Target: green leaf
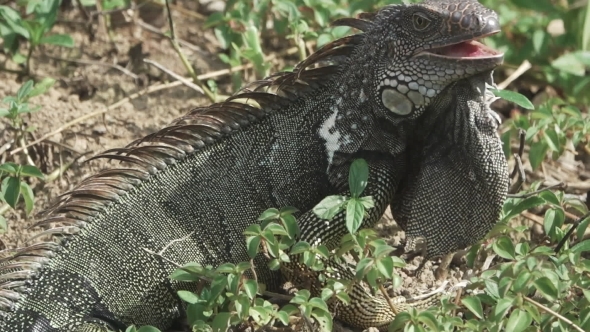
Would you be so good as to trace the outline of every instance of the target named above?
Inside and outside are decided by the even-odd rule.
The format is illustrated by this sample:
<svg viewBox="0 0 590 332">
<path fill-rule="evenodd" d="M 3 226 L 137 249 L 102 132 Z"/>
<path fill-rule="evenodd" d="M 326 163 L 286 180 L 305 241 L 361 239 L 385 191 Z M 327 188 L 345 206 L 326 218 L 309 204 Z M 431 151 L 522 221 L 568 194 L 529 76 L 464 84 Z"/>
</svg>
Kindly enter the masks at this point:
<svg viewBox="0 0 590 332">
<path fill-rule="evenodd" d="M 566 53 L 561 56 L 553 61 L 551 64 L 551 66 L 557 69 L 570 74 L 578 76 L 584 76 L 586 67 L 582 61 L 581 61 L 576 53 Z"/>
<path fill-rule="evenodd" d="M 23 197 L 25 204 L 25 209 L 26 215 L 30 215 L 31 211 L 33 210 L 34 204 L 34 194 L 32 189 L 26 182 L 22 181 L 20 183 L 21 193 Z"/>
<path fill-rule="evenodd" d="M 279 270 L 281 262 L 277 259 L 271 259 L 273 260 L 269 261 L 268 265 L 271 270 L 275 271 Z"/>
<path fill-rule="evenodd" d="M 42 81 L 37 83 L 28 95 L 28 99 L 42 94 L 49 90 L 54 84 L 56 81 L 52 78 L 47 77 L 42 79 Z"/>
<path fill-rule="evenodd" d="M 269 221 L 278 219 L 280 217 L 280 213 L 278 209 L 274 208 L 269 208 L 262 213 L 258 219 L 260 221 Z"/>
<path fill-rule="evenodd" d="M 363 204 L 359 200 L 355 198 L 351 198 L 348 202 L 347 206 L 346 215 L 346 227 L 351 234 L 355 234 L 362 224 L 364 218 L 365 210 Z"/>
<path fill-rule="evenodd" d="M 178 296 L 184 301 L 188 303 L 193 304 L 198 303 L 200 300 L 198 296 L 192 292 L 184 290 L 180 290 L 178 291 L 177 292 Z"/>
<path fill-rule="evenodd" d="M 275 223 L 271 223 L 267 225 L 264 230 L 266 231 L 270 231 L 273 235 L 283 235 L 288 236 L 288 232 L 286 230 L 282 225 Z"/>
<path fill-rule="evenodd" d="M 418 320 L 424 324 L 432 331 L 439 331 L 438 322 L 438 321 L 433 313 L 429 311 L 423 311 L 418 314 Z"/>
<path fill-rule="evenodd" d="M 159 329 L 153 326 L 149 325 L 146 325 L 141 327 L 136 331 L 139 332 L 162 332 Z"/>
<path fill-rule="evenodd" d="M 390 324 L 388 328 L 388 332 L 393 332 L 403 330 L 404 328 L 411 319 L 410 313 L 406 312 L 399 312 L 395 317 L 391 324 Z"/>
<path fill-rule="evenodd" d="M 10 174 L 16 174 L 17 170 L 18 170 L 19 166 L 13 163 L 5 163 L 1 165 L 0 166 L 0 171 L 6 172 Z"/>
<path fill-rule="evenodd" d="M 358 198 L 364 190 L 367 184 L 368 180 L 368 166 L 367 162 L 363 159 L 357 159 L 353 161 L 350 167 L 349 176 L 349 183 L 351 195 L 354 198 Z"/>
<path fill-rule="evenodd" d="M 329 310 L 327 305 L 323 299 L 316 297 L 312 298 L 311 298 L 308 303 L 312 306 L 319 309 L 329 313 Z"/>
<path fill-rule="evenodd" d="M 583 238 L 587 228 L 590 223 L 590 217 L 588 217 L 580 222 L 578 225 L 576 232 L 578 239 L 582 239 Z"/>
<path fill-rule="evenodd" d="M 547 150 L 548 150 L 548 146 L 544 140 L 543 140 L 532 143 L 529 152 L 529 160 L 533 169 L 534 170 L 539 169 L 538 168 L 541 164 L 545 158 Z"/>
<path fill-rule="evenodd" d="M 249 298 L 252 299 L 255 297 L 258 290 L 258 285 L 255 280 L 247 279 L 249 280 L 244 281 L 243 288 L 244 286 L 244 290 Z"/>
<path fill-rule="evenodd" d="M 44 174 L 35 166 L 27 165 L 22 165 L 21 168 L 21 175 L 26 176 L 36 177 L 42 179 L 44 178 Z"/>
<path fill-rule="evenodd" d="M 310 249 L 311 248 L 310 244 L 304 241 L 300 241 L 293 245 L 289 252 L 294 255 L 295 254 L 299 254 L 304 252 Z"/>
<path fill-rule="evenodd" d="M 483 308 L 481 302 L 479 298 L 475 296 L 470 296 L 463 298 L 461 301 L 464 306 L 468 309 L 476 316 L 481 319 L 482 317 L 483 319 Z"/>
<path fill-rule="evenodd" d="M 524 211 L 528 210 L 535 207 L 540 206 L 545 204 L 545 202 L 542 198 L 535 196 L 533 196 L 525 199 L 517 203 L 508 213 L 504 219 L 505 220 L 506 220 L 513 217 L 514 216 L 518 215 Z"/>
<path fill-rule="evenodd" d="M 17 202 L 20 195 L 20 180 L 16 177 L 7 177 L 2 183 L 2 190 L 4 197 L 5 202 L 11 206 L 12 208 L 16 208 Z"/>
<path fill-rule="evenodd" d="M 300 232 L 300 230 L 296 219 L 293 215 L 287 214 L 289 215 L 283 215 L 281 218 L 290 239 L 294 239 Z"/>
<path fill-rule="evenodd" d="M 549 203 L 560 207 L 561 203 L 555 194 L 555 193 L 549 190 L 546 190 L 539 193 L 539 197 L 543 198 L 545 200 Z"/>
<path fill-rule="evenodd" d="M 226 263 L 222 264 L 216 268 L 216 272 L 221 273 L 230 273 L 234 272 L 235 268 L 235 265 L 232 263 Z"/>
<path fill-rule="evenodd" d="M 544 295 L 547 299 L 551 301 L 555 301 L 557 299 L 558 295 L 558 291 L 556 287 L 550 279 L 546 277 L 540 277 L 540 278 L 535 279 L 534 284 L 539 292 L 540 291 L 542 295 Z"/>
<path fill-rule="evenodd" d="M 212 324 L 213 332 L 226 332 L 230 326 L 231 313 L 227 312 L 221 312 L 216 314 L 214 318 Z"/>
<path fill-rule="evenodd" d="M 18 101 L 24 101 L 27 96 L 32 89 L 34 83 L 33 80 L 29 80 L 23 84 L 19 89 L 16 96 Z"/>
<path fill-rule="evenodd" d="M 249 238 L 248 236 L 246 240 L 247 244 L 247 249 L 249 257 L 253 258 L 257 256 L 260 245 L 261 239 L 259 236 L 250 236 Z"/>
<path fill-rule="evenodd" d="M 62 34 L 55 34 L 51 35 L 45 36 L 40 39 L 40 44 L 48 44 L 65 47 L 71 48 L 74 47 L 74 42 L 71 36 L 70 35 Z"/>
<path fill-rule="evenodd" d="M 386 256 L 376 261 L 376 266 L 379 271 L 384 277 L 389 279 L 393 278 L 393 270 L 394 266 L 392 257 L 388 256 Z"/>
<path fill-rule="evenodd" d="M 514 246 L 511 240 L 506 236 L 505 236 L 498 238 L 493 244 L 493 250 L 501 257 L 507 259 L 511 259 L 511 260 L 515 259 L 515 251 Z"/>
<path fill-rule="evenodd" d="M 318 204 L 313 208 L 313 211 L 316 216 L 321 219 L 331 220 L 334 216 L 342 210 L 344 205 L 347 201 L 347 198 L 345 196 L 333 195 L 325 198 Z"/>
<path fill-rule="evenodd" d="M 528 98 L 521 94 L 513 91 L 508 90 L 504 90 L 490 89 L 494 94 L 496 96 L 506 100 L 514 103 L 526 109 L 534 110 L 534 106 Z"/>
<path fill-rule="evenodd" d="M 332 332 L 333 328 L 333 323 L 332 316 L 329 311 L 319 310 L 313 310 L 311 315 L 317 320 L 320 326 L 320 331 L 325 332 Z"/>
<path fill-rule="evenodd" d="M 506 325 L 505 331 L 518 332 L 523 331 L 531 325 L 532 319 L 531 315 L 527 312 L 521 309 L 516 308 L 511 314 Z"/>
<path fill-rule="evenodd" d="M 578 243 L 571 248 L 571 251 L 575 253 L 579 253 L 586 252 L 590 251 L 590 239 L 588 239 Z"/>
</svg>

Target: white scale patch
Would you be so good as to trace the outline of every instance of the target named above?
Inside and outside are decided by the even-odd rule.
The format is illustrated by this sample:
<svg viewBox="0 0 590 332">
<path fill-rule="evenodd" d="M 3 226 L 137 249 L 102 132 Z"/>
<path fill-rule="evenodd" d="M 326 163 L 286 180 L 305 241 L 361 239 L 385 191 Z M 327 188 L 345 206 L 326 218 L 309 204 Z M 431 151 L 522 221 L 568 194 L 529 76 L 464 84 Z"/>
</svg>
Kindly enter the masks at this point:
<svg viewBox="0 0 590 332">
<path fill-rule="evenodd" d="M 319 131 L 320 136 L 326 141 L 325 143 L 326 151 L 328 158 L 328 168 L 332 163 L 335 152 L 340 148 L 340 141 L 341 135 L 339 131 L 335 129 L 335 124 L 337 116 L 339 111 L 337 107 L 332 107 L 331 109 L 333 112 L 331 116 L 327 118 L 320 128 Z"/>
</svg>

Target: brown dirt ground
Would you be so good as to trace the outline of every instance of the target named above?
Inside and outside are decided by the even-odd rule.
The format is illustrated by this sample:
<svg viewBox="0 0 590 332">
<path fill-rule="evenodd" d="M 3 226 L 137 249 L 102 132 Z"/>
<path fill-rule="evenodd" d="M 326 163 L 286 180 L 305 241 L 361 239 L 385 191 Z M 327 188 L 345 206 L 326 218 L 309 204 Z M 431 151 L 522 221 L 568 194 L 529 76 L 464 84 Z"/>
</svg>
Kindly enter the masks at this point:
<svg viewBox="0 0 590 332">
<path fill-rule="evenodd" d="M 59 78 L 55 86 L 48 93 L 32 99 L 32 104 L 42 106 L 41 110 L 26 118 L 29 125 L 37 126 L 33 137 L 39 137 L 68 122 L 94 111 L 100 110 L 152 84 L 168 80 L 167 75 L 141 64 L 139 53 L 145 57 L 159 62 L 177 73 L 186 74 L 177 56 L 165 38 L 144 29 L 133 23 L 124 23 L 114 31 L 113 40 L 109 42 L 104 32 L 94 23 L 90 28 L 96 35 L 92 39 L 81 21 L 80 13 L 73 9 L 68 11 L 54 30 L 59 33 L 68 33 L 74 37 L 76 45 L 73 49 L 46 47 L 37 51 L 33 59 L 33 71 L 36 76 Z M 48 183 L 31 182 L 36 194 L 35 212 L 41 211 L 61 193 L 71 189 L 84 178 L 104 166 L 104 162 L 81 163 L 89 157 L 107 149 L 123 146 L 132 141 L 155 131 L 192 108 L 209 104 L 209 100 L 191 89 L 181 86 L 145 95 L 128 102 L 104 115 L 90 118 L 71 126 L 31 149 L 31 155 L 44 173 L 49 174 L 60 166 L 88 152 L 75 163 L 56 180 Z M 227 68 L 216 56 L 220 49 L 212 32 L 201 28 L 206 17 L 195 12 L 192 4 L 186 4 L 187 11 L 175 11 L 174 18 L 179 37 L 194 46 L 183 48 L 190 61 L 196 66 L 198 74 Z M 38 230 L 28 230 L 36 218 L 25 219 L 20 213 L 8 212 L 6 216 L 9 224 L 8 232 L 0 237 L 4 249 L 22 246 L 27 238 Z M 404 282 L 402 288 L 412 295 L 425 293 L 441 284 L 434 279 L 434 266 L 428 262 L 420 280 L 413 279 L 407 271 L 400 272 Z M 14 95 L 23 81 L 16 75 L 0 70 L 0 98 L 9 95 Z M 376 229 L 394 244 L 399 244 L 403 236 L 389 215 Z M 451 265 L 447 280 L 454 284 L 468 272 L 464 264 Z M 157 10 L 150 10 L 143 17 L 152 24 L 161 27 L 165 20 Z M 215 77 L 221 93 L 231 94 L 228 76 Z M 0 123 L 0 147 L 6 144 L 11 136 L 6 131 L 6 123 Z M 134 78 L 108 65 L 117 64 L 138 75 Z M 0 62 L 12 70 L 19 69 L 0 53 Z M 571 156 L 566 164 L 577 164 L 569 174 L 575 174 L 581 168 Z M 415 258 L 409 262 L 408 270 L 415 268 L 422 258 Z M 275 51 L 285 50 L 290 45 L 272 45 Z M 245 82 L 251 80 L 252 72 L 245 71 Z M 0 163 L 7 157 L 7 153 L 0 154 Z M 283 66 L 282 62 L 275 64 L 274 70 Z M 293 65 L 294 59 L 281 60 Z M 88 63 L 75 62 L 70 60 L 81 60 Z"/>
</svg>

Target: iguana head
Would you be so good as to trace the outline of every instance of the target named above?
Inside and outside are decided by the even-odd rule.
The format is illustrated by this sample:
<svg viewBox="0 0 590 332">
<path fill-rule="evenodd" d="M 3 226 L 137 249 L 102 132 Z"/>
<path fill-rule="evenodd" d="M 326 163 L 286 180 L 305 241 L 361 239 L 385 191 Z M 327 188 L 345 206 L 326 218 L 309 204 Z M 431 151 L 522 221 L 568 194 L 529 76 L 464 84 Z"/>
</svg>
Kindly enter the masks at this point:
<svg viewBox="0 0 590 332">
<path fill-rule="evenodd" d="M 483 6 L 474 0 L 429 0 L 418 4 L 386 6 L 374 14 L 361 15 L 362 22 L 346 19 L 335 23 L 355 26 L 364 31 L 364 42 L 358 49 L 361 54 L 353 60 L 373 64 L 367 68 L 374 85 L 373 95 L 376 102 L 382 104 L 385 110 L 401 117 L 417 118 L 422 114 L 428 104 L 450 83 L 493 69 L 503 62 L 503 53 L 486 46 L 477 40 L 500 31 L 498 18 L 495 12 Z"/>
</svg>

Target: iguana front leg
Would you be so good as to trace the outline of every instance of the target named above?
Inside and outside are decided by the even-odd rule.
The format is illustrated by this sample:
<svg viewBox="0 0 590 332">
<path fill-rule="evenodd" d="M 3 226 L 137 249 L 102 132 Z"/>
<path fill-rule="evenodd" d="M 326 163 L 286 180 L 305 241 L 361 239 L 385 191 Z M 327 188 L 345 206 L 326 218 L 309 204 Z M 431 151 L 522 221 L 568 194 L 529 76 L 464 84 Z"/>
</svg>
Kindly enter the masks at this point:
<svg viewBox="0 0 590 332">
<path fill-rule="evenodd" d="M 381 157 L 370 159 L 365 158 L 369 167 L 369 179 L 363 196 L 372 196 L 375 203 L 374 207 L 369 209 L 361 227 L 365 228 L 372 227 L 380 219 L 393 196 L 401 175 L 405 172 L 404 158 Z M 394 319 L 395 315 L 387 301 L 383 297 L 371 295 L 367 289 L 356 282 L 349 294 L 351 299 L 350 305 L 346 306 L 335 301 L 330 305 L 335 312 L 338 319 L 352 326 L 363 328 L 374 327 L 385 328 Z M 331 250 L 337 247 L 343 235 L 348 233 L 346 226 L 346 211 L 339 212 L 332 220 L 323 220 L 317 217 L 313 211 L 307 211 L 298 220 L 301 231 L 300 240 L 305 241 L 313 245 L 325 245 Z M 292 257 L 291 262 L 282 271 L 285 278 L 295 285 L 309 285 L 315 297 L 320 294 L 322 286 L 318 280 L 318 273 L 307 269 L 299 262 L 299 257 Z M 424 308 L 432 305 L 438 300 L 430 298 L 419 302 L 407 303 L 405 297 L 397 297 L 392 299 L 396 312 L 403 311 L 409 306 Z M 347 179 L 349 164 L 334 169 L 332 173 L 336 179 L 340 179 L 339 194 L 345 196 L 350 196 Z M 335 272 L 334 277 L 345 279 L 354 279 L 354 272 L 347 266 L 338 265 L 333 262 L 325 262 L 326 266 L 330 266 Z"/>
</svg>

